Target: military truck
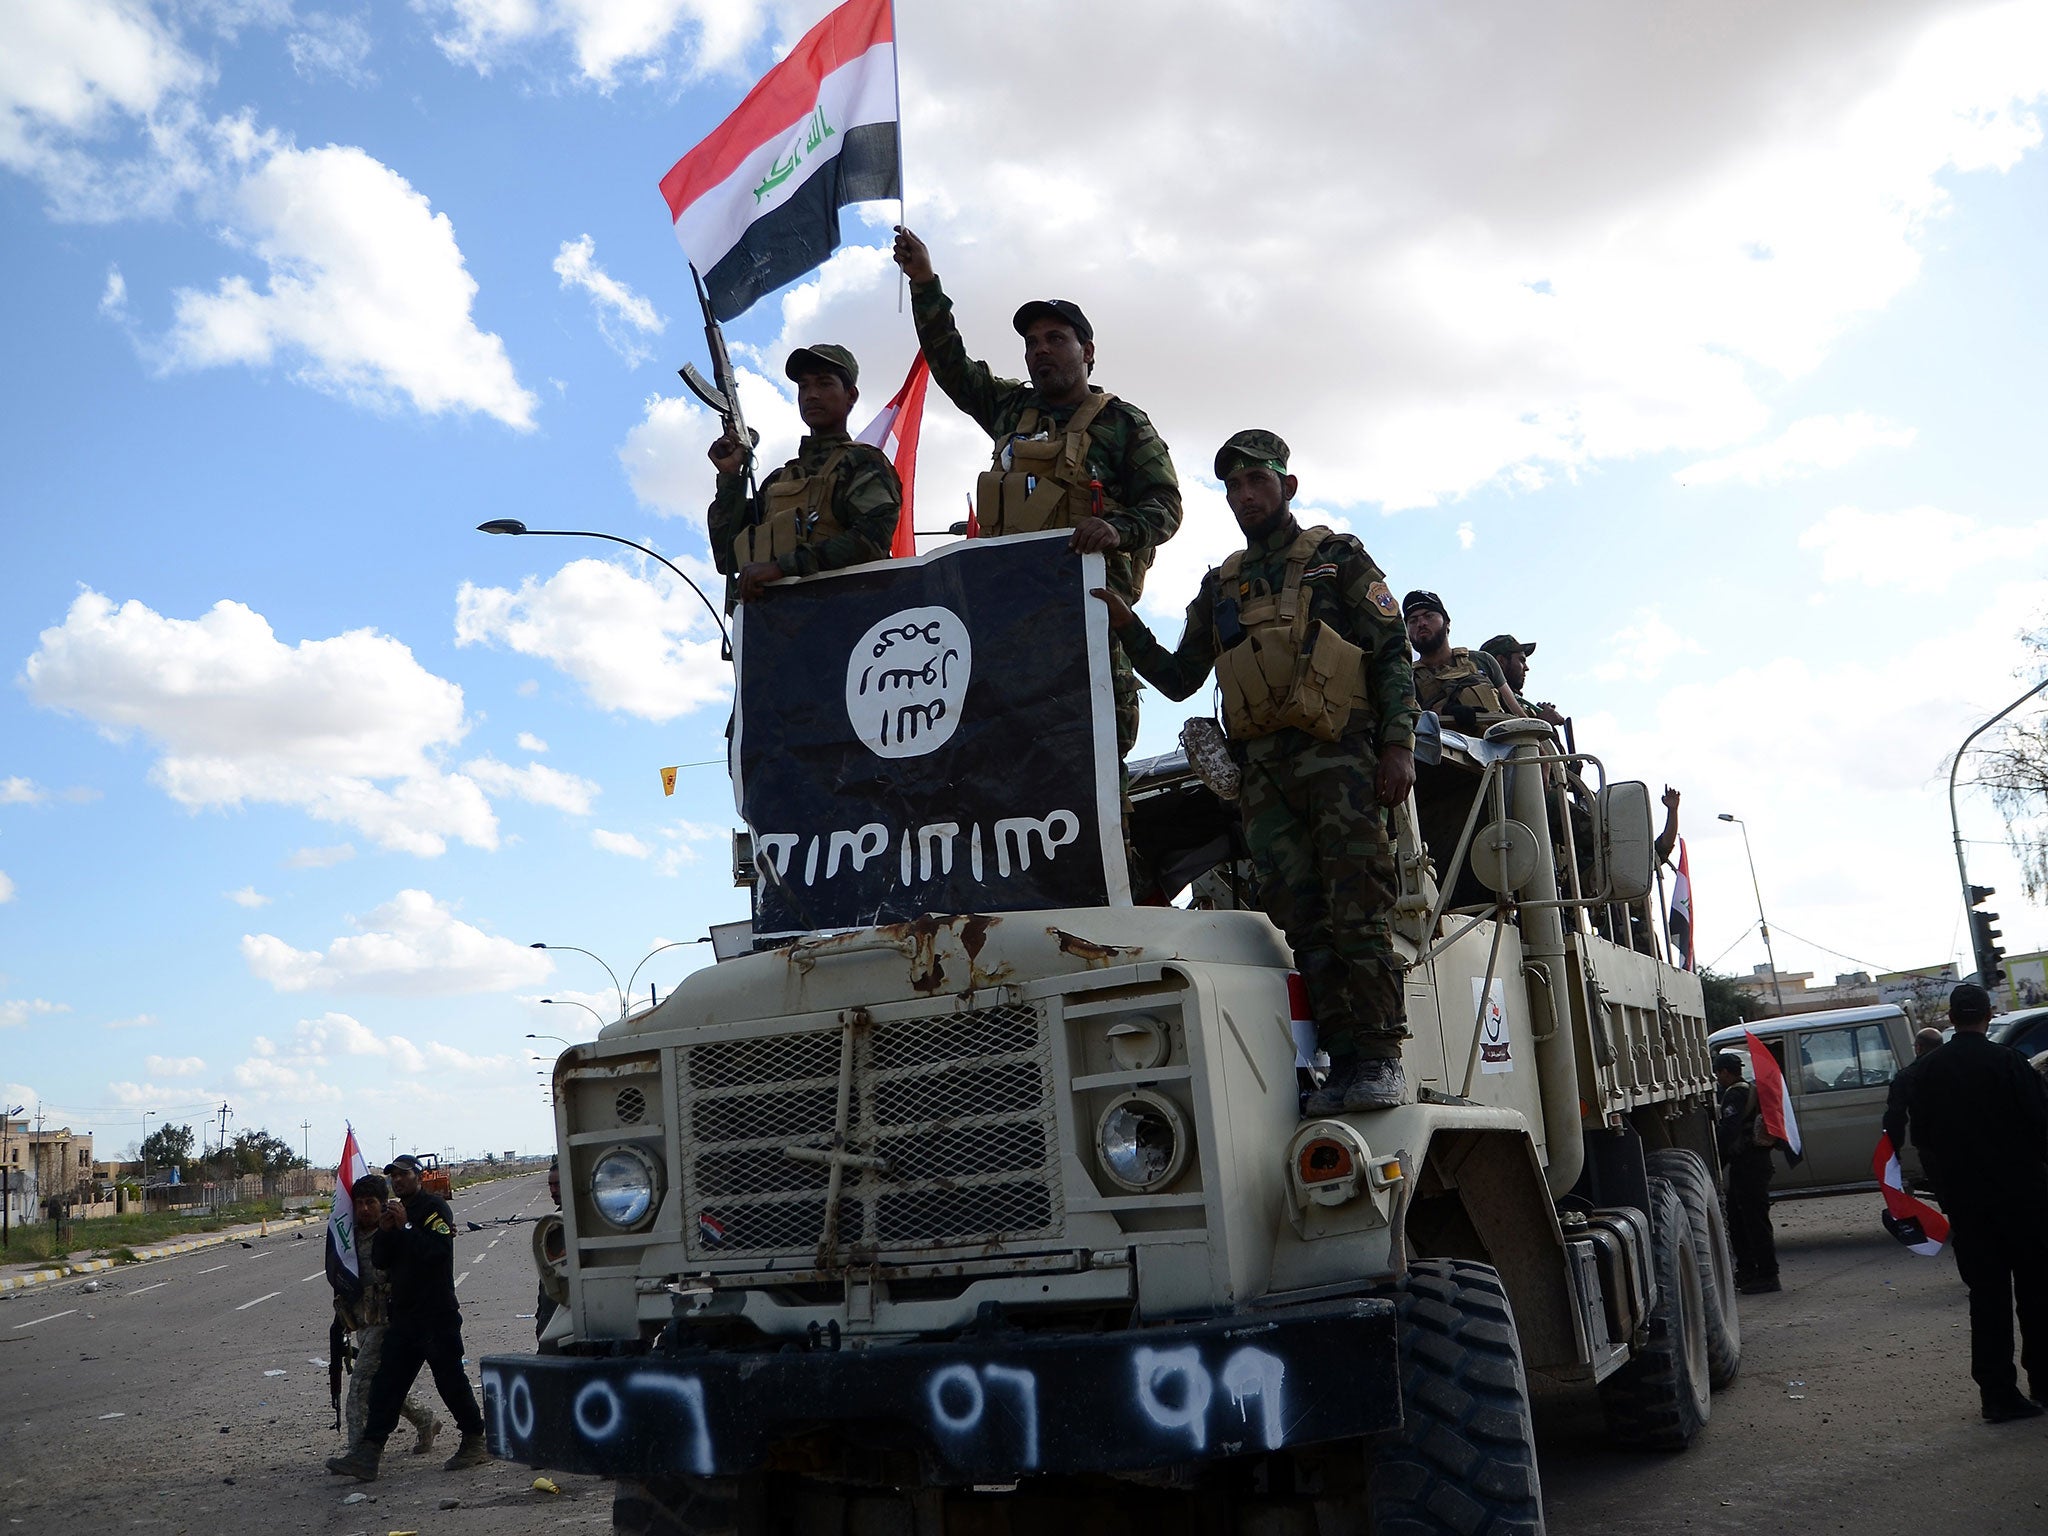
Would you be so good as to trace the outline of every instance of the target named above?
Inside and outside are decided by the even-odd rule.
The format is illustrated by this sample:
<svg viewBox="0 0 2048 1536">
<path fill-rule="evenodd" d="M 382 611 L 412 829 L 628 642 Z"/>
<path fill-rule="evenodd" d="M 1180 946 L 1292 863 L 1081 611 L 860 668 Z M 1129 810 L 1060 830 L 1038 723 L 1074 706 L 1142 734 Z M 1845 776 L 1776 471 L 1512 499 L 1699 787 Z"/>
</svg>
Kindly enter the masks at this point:
<svg viewBox="0 0 2048 1536">
<path fill-rule="evenodd" d="M 1530 1408 L 1535 1388 L 1595 1384 L 1616 1441 L 1675 1451 L 1699 1432 L 1741 1357 L 1732 1267 L 1717 1194 L 1707 1033 L 1699 981 L 1654 953 L 1650 795 L 1525 720 L 1462 736 L 1426 718 L 1415 792 L 1396 814 L 1413 1103 L 1365 1114 L 1302 1119 L 1297 1036 L 1307 997 L 1279 932 L 1245 904 L 1234 815 L 1184 769 L 1135 776 L 1133 835 L 1201 904 L 951 915 L 804 937 L 721 961 L 555 1063 L 564 1207 L 534 1235 L 543 1284 L 562 1303 L 537 1354 L 481 1362 L 490 1445 L 503 1459 L 616 1479 L 615 1530 L 639 1533 L 1135 1529 L 1160 1520 L 1251 1531 L 1536 1532 L 1544 1525 Z"/>
</svg>

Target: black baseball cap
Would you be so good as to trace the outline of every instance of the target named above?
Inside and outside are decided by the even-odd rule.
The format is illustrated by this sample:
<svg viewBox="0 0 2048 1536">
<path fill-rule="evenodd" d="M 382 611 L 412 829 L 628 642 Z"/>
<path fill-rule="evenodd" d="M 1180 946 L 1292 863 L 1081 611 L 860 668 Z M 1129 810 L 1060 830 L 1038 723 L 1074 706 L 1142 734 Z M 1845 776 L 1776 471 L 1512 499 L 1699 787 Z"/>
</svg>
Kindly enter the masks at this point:
<svg viewBox="0 0 2048 1536">
<path fill-rule="evenodd" d="M 1448 623 L 1450 616 L 1441 599 L 1433 592 L 1418 589 L 1409 592 L 1402 600 L 1402 610 L 1404 617 L 1418 610 L 1438 612 Z"/>
<path fill-rule="evenodd" d="M 849 349 L 835 344 L 814 344 L 793 350 L 786 361 L 785 375 L 795 382 L 807 373 L 827 370 L 839 373 L 848 385 L 857 384 L 859 364 Z"/>
<path fill-rule="evenodd" d="M 1993 1010 L 1990 994 L 1983 986 L 1973 983 L 1964 983 L 1955 987 L 1950 994 L 1949 1011 L 1952 1018 L 1960 1022 L 1976 1022 L 1990 1018 Z"/>
<path fill-rule="evenodd" d="M 399 1154 L 386 1169 L 387 1173 L 393 1168 L 402 1166 L 417 1171 L 423 1166 L 418 1158 L 412 1154 Z"/>
<path fill-rule="evenodd" d="M 1013 318 L 1013 326 L 1020 336 L 1027 334 L 1030 323 L 1041 316 L 1053 318 L 1071 326 L 1079 340 L 1087 343 L 1093 339 L 1092 326 L 1079 306 L 1066 299 L 1039 299 L 1029 301 L 1019 308 Z"/>
<path fill-rule="evenodd" d="M 1524 656 L 1532 656 L 1536 648 L 1536 642 L 1522 642 L 1511 634 L 1501 634 L 1492 637 L 1483 643 L 1480 649 L 1500 659 L 1519 650 Z"/>
<path fill-rule="evenodd" d="M 1742 1076 L 1742 1065 L 1740 1057 L 1729 1051 L 1723 1051 L 1714 1056 L 1713 1067 L 1716 1072 L 1727 1072 L 1738 1076 Z"/>
</svg>

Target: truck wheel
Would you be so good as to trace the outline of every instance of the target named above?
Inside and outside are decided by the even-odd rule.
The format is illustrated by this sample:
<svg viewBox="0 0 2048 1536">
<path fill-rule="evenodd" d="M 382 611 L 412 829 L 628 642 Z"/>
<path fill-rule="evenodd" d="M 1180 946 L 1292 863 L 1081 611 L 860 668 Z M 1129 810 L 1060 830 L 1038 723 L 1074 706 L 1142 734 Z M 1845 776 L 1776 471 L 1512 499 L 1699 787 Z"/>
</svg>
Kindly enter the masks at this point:
<svg viewBox="0 0 2048 1536">
<path fill-rule="evenodd" d="M 614 1487 L 613 1536 L 738 1536 L 742 1529 L 740 1480 L 675 1478 L 654 1479 L 646 1482 L 619 1481 Z"/>
<path fill-rule="evenodd" d="M 1703 1287 L 1685 1208 L 1671 1184 L 1662 1177 L 1650 1178 L 1653 1262 L 1660 1294 L 1647 1323 L 1648 1342 L 1634 1359 L 1599 1385 L 1610 1434 L 1620 1444 L 1646 1449 L 1682 1450 L 1706 1423 L 1710 1412 L 1710 1390 L 1703 1316 Z"/>
<path fill-rule="evenodd" d="M 1510 1304 L 1496 1270 L 1483 1264 L 1451 1260 L 1417 1260 L 1396 1295 L 1404 1421 L 1403 1429 L 1374 1444 L 1366 1493 L 1368 1528 L 1378 1536 L 1436 1536 L 1541 1536 L 1544 1524 L 1526 1373 Z"/>
<path fill-rule="evenodd" d="M 1713 1390 L 1726 1389 L 1737 1377 L 1742 1354 L 1733 1260 L 1721 1200 L 1708 1168 L 1695 1152 L 1672 1147 L 1647 1153 L 1646 1164 L 1650 1174 L 1670 1182 L 1686 1209 L 1691 1229 L 1692 1244 L 1702 1280 L 1703 1316 L 1710 1384 Z"/>
</svg>

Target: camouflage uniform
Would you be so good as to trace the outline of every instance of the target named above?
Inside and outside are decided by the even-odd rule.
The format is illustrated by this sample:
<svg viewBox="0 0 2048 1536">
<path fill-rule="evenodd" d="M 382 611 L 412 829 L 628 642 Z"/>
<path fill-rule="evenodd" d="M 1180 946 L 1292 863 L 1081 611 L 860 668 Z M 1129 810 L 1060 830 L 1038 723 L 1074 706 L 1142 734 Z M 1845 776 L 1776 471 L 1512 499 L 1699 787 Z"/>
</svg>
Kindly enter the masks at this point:
<svg viewBox="0 0 2048 1536">
<path fill-rule="evenodd" d="M 1331 627 L 1365 652 L 1367 702 L 1341 740 L 1328 743 L 1292 726 L 1231 743 L 1243 773 L 1239 803 L 1247 840 L 1259 872 L 1261 906 L 1286 935 L 1310 995 L 1320 1043 L 1336 1064 L 1350 1057 L 1398 1059 L 1406 1031 L 1402 963 L 1394 947 L 1390 922 L 1398 887 L 1389 812 L 1376 801 L 1377 752 L 1384 746 L 1413 747 L 1417 710 L 1406 634 L 1380 570 L 1351 534 L 1331 534 L 1318 545 L 1301 579 L 1311 618 Z M 1139 620 L 1119 632 L 1138 672 L 1169 698 L 1186 699 L 1212 673 L 1217 649 L 1215 615 L 1218 598 L 1280 589 L 1290 548 L 1303 530 L 1290 513 L 1279 530 L 1249 545 L 1234 594 L 1222 593 L 1219 570 L 1208 571 L 1187 610 L 1184 635 L 1169 653 Z M 1241 433 L 1218 455 L 1218 474 L 1247 446 L 1260 461 L 1286 462 L 1286 445 L 1271 433 Z"/>
<path fill-rule="evenodd" d="M 1119 534 L 1119 547 L 1104 554 L 1108 588 L 1135 602 L 1159 546 L 1176 534 L 1182 518 L 1181 496 L 1168 449 L 1145 414 L 1119 397 L 1096 416 L 1089 427 L 1091 475 L 1100 480 L 1105 492 L 1105 519 Z M 954 403 L 998 442 L 1016 432 L 1025 410 L 1035 408 L 1057 429 L 1076 408 L 1046 406 L 1030 384 L 996 376 L 986 364 L 969 357 L 954 320 L 951 301 L 936 279 L 911 286 L 913 316 L 921 348 L 934 379 Z M 1123 647 L 1113 642 L 1110 651 L 1120 755 L 1127 755 L 1135 741 L 1139 721 L 1138 684 Z"/>
<path fill-rule="evenodd" d="M 382 1358 L 384 1339 L 388 1329 L 391 1285 L 388 1273 L 369 1261 L 367 1253 L 362 1255 L 362 1291 L 353 1306 L 337 1299 L 336 1308 L 344 1327 L 350 1331 L 355 1357 L 344 1402 L 344 1419 L 350 1453 L 361 1443 L 367 1420 L 370 1390 Z M 437 1426 L 432 1412 L 408 1391 L 401 1411 L 405 1419 L 414 1426 L 418 1437 L 417 1449 L 424 1449 Z"/>
<path fill-rule="evenodd" d="M 785 576 L 796 577 L 889 558 L 902 502 L 901 482 L 886 454 L 843 433 L 817 433 L 803 437 L 794 460 L 772 472 L 761 484 L 761 498 L 775 481 L 787 475 L 806 476 L 819 472 L 836 449 L 845 449 L 834 483 L 831 507 L 843 530 L 815 544 L 804 544 L 774 561 Z M 740 530 L 760 517 L 761 499 L 748 500 L 745 475 L 720 473 L 708 517 L 709 542 L 715 568 L 730 578 L 738 574 L 732 545 Z M 727 607 L 731 607 L 734 586 L 729 579 Z"/>
</svg>

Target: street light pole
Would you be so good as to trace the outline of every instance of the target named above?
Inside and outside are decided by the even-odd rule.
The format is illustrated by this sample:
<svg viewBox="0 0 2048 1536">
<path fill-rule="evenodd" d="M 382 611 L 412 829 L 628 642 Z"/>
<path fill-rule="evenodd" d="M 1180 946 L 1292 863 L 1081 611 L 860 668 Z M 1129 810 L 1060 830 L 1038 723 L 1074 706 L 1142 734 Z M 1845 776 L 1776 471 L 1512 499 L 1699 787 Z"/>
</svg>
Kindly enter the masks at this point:
<svg viewBox="0 0 2048 1536">
<path fill-rule="evenodd" d="M 622 1020 L 627 1012 L 625 993 L 612 969 L 601 957 L 590 951 L 576 946 L 552 945 L 537 941 L 528 947 L 544 951 L 557 950 L 582 954 L 596 961 L 607 971 L 607 975 L 612 979 L 619 1002 L 619 1016 Z M 602 1027 L 602 1017 L 598 1016 Z"/>
<path fill-rule="evenodd" d="M 1742 830 L 1746 856 L 1751 871 L 1753 887 L 1759 911 L 1759 928 L 1766 947 L 1767 959 L 1771 969 L 1774 999 L 1780 1016 L 1784 1011 L 1782 992 L 1767 923 L 1762 906 L 1760 890 L 1745 822 L 1731 814 L 1721 812 L 1717 819 L 1738 825 Z"/>
<path fill-rule="evenodd" d="M 688 947 L 708 942 L 708 936 L 686 941 L 671 941 L 652 950 L 638 962 L 629 976 L 626 991 L 630 996 L 639 970 L 656 955 L 668 949 L 679 947 Z"/>
<path fill-rule="evenodd" d="M 663 556 L 631 540 L 612 534 L 583 530 L 552 530 L 530 529 L 517 519 L 495 519 L 479 525 L 477 530 L 488 534 L 522 536 L 529 535 L 579 537 L 596 539 L 619 543 L 661 563 L 698 595 L 713 618 L 721 636 L 721 660 L 732 660 L 730 637 L 719 610 L 689 576 Z"/>
<path fill-rule="evenodd" d="M 1948 791 L 1953 843 L 1957 862 L 1961 892 L 1966 918 L 1972 909 L 1970 887 L 1963 840 L 1960 835 L 1956 801 L 1957 778 L 1961 760 L 1973 741 L 1986 730 L 2003 719 L 2028 700 L 2048 688 L 2048 676 L 1973 729 L 1958 748 L 1951 762 Z"/>
</svg>

